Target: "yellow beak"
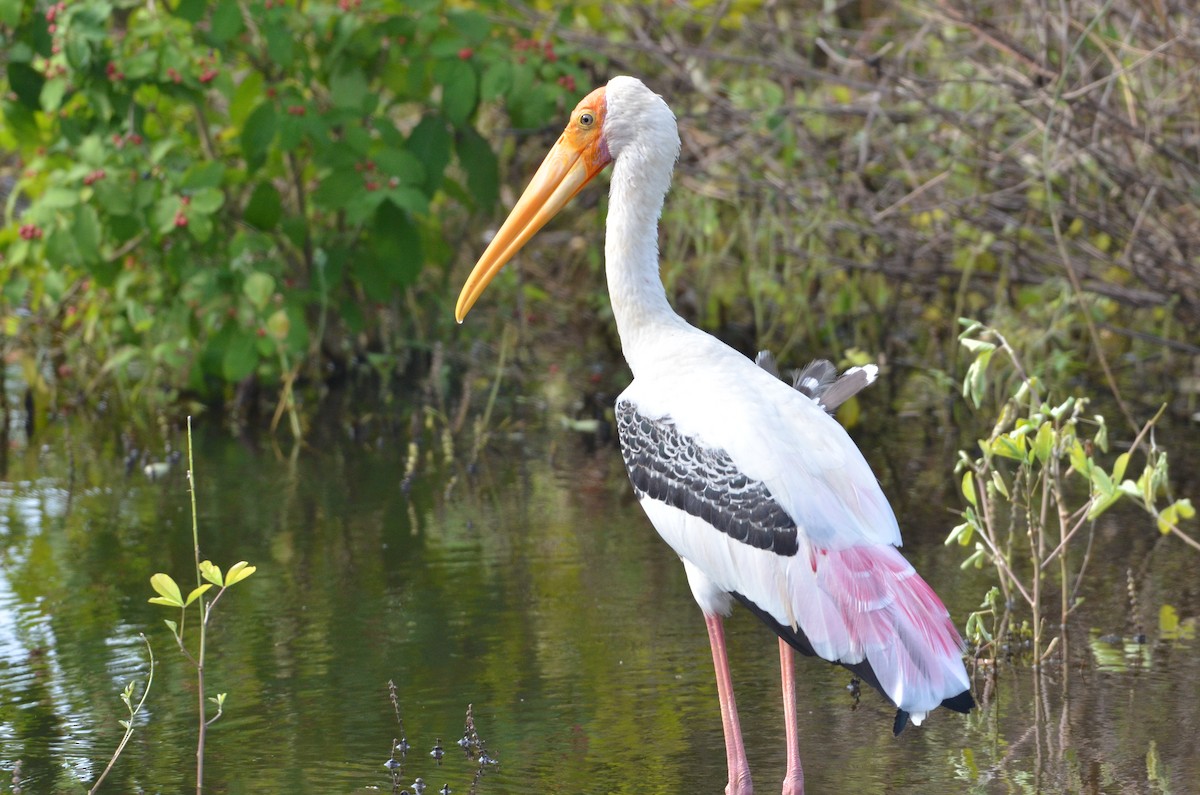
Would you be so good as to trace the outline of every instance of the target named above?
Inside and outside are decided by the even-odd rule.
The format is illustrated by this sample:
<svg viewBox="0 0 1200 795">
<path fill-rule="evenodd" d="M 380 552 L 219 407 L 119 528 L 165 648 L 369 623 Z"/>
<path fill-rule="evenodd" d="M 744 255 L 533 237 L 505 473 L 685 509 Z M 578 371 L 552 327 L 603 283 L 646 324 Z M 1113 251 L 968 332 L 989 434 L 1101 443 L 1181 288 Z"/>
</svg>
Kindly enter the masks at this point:
<svg viewBox="0 0 1200 795">
<path fill-rule="evenodd" d="M 581 103 L 572 116 L 572 121 L 546 157 L 530 183 L 473 269 L 460 293 L 455 310 L 456 320 L 461 323 L 484 290 L 507 262 L 598 173 L 611 161 L 601 133 L 603 110 L 603 89 L 599 89 Z"/>
</svg>

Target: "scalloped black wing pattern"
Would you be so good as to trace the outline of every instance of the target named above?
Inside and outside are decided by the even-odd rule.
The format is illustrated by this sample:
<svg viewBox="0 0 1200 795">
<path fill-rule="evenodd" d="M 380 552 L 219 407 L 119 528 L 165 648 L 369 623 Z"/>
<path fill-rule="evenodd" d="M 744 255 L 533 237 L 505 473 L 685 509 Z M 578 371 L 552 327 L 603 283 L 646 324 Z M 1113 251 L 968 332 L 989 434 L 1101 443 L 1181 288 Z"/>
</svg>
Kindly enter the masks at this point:
<svg viewBox="0 0 1200 795">
<path fill-rule="evenodd" d="M 654 419 L 640 414 L 632 401 L 620 400 L 616 407 L 616 418 L 623 456 L 631 482 L 639 499 L 648 496 L 699 518 L 738 541 L 785 556 L 795 555 L 798 549 L 797 528 L 791 517 L 775 500 L 763 482 L 747 479 L 724 450 L 705 447 L 680 432 L 669 417 Z"/>
</svg>

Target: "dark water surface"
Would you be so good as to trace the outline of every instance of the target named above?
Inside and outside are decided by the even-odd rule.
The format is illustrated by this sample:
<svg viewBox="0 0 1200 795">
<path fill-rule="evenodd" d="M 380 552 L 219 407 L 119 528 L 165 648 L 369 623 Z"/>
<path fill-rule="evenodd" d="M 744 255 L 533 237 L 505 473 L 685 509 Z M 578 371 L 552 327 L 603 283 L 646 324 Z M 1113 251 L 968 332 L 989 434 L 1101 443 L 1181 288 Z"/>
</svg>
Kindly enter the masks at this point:
<svg viewBox="0 0 1200 795">
<path fill-rule="evenodd" d="M 228 692 L 225 715 L 210 728 L 206 761 L 207 793 L 357 793 L 393 791 L 385 761 L 400 730 L 386 684 L 394 680 L 409 751 L 401 780 L 482 793 L 720 793 L 726 780 L 723 743 L 706 634 L 679 565 L 634 504 L 614 446 L 591 449 L 568 431 L 493 443 L 470 475 L 463 467 L 421 467 L 407 495 L 401 485 L 408 450 L 402 445 L 322 441 L 293 460 L 236 440 L 201 419 L 196 440 L 202 551 L 223 567 L 243 558 L 259 566 L 256 574 L 224 595 L 210 636 L 209 693 Z M 121 687 L 146 677 L 145 632 L 158 660 L 154 684 L 133 740 L 104 785 L 103 792 L 194 792 L 195 678 L 161 621 L 174 612 L 148 603 L 150 574 L 165 570 L 184 583 L 191 577 L 190 517 L 182 465 L 157 482 L 125 470 L 115 432 L 66 421 L 12 444 L 0 486 L 0 792 L 11 792 L 15 767 L 24 793 L 82 792 L 103 768 L 122 731 Z M 966 717 L 939 710 L 921 727 L 891 737 L 892 710 L 869 691 L 855 710 L 842 668 L 799 660 L 802 747 L 809 793 L 1200 793 L 1200 675 L 1194 626 L 1200 609 L 1200 559 L 1180 545 L 1157 541 L 1142 517 L 1128 515 L 1099 526 L 1101 538 L 1129 538 L 1095 561 L 1086 604 L 1071 630 L 1068 666 L 1049 667 L 1039 679 L 1027 666 L 1003 668 L 987 706 Z M 728 624 L 733 672 L 758 792 L 777 792 L 784 766 L 777 652 L 773 636 L 740 608 Z M 885 487 L 897 500 L 909 556 L 946 601 L 960 626 L 987 588 L 987 572 L 960 572 L 961 551 L 940 545 L 955 518 L 937 504 L 952 494 L 921 495 L 920 479 L 886 473 Z M 488 753 L 500 761 L 474 782 L 478 766 L 457 747 L 468 703 Z M 1101 636 L 1132 635 L 1140 625 L 1147 639 L 1126 649 Z M 1137 609 L 1129 607 L 1126 570 L 1136 569 Z M 1166 607 L 1182 620 L 1182 632 L 1160 622 Z M 429 754 L 439 737 L 447 753 L 439 766 Z M 1197 466 L 1197 458 L 1180 455 L 1174 467 Z"/>
</svg>

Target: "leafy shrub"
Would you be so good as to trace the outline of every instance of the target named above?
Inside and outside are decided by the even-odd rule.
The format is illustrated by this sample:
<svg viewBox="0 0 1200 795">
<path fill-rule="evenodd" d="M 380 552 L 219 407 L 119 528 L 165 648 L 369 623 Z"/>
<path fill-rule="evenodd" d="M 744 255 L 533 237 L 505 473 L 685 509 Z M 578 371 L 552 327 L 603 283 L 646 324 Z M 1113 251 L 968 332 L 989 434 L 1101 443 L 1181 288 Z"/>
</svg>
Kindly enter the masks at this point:
<svg viewBox="0 0 1200 795">
<path fill-rule="evenodd" d="M 0 268 L 0 336 L 32 372 L 82 389 L 112 383 L 134 398 L 189 389 L 207 401 L 229 396 L 240 381 L 282 385 L 281 404 L 292 405 L 291 385 L 304 375 L 319 380 L 361 355 L 414 335 L 414 314 L 402 294 L 428 272 L 446 268 L 454 251 L 453 218 L 492 207 L 498 195 L 497 154 L 475 127 L 480 103 L 503 99 L 516 126 L 535 127 L 558 115 L 582 74 L 549 43 L 529 39 L 514 26 L 499 26 L 473 2 L 447 7 L 429 0 L 346 0 L 297 4 L 274 0 L 181 0 L 176 4 L 83 0 L 40 8 L 0 3 L 0 28 L 7 77 L 0 145 L 20 158 L 0 242 L 6 253 Z"/>
</svg>

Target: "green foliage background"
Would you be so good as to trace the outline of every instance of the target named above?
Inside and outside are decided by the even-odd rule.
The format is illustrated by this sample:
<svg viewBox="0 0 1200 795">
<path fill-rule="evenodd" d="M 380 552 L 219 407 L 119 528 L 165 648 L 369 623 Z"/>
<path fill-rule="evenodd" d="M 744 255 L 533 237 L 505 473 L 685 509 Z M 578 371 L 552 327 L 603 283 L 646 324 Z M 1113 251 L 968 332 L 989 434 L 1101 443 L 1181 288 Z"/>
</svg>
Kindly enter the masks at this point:
<svg viewBox="0 0 1200 795">
<path fill-rule="evenodd" d="M 493 210 L 498 194 L 497 152 L 474 126 L 481 104 L 507 103 L 518 126 L 543 126 L 560 111 L 581 71 L 548 43 L 532 45 L 517 27 L 497 22 L 489 5 L 345 0 L 339 3 L 219 2 L 140 3 L 86 0 L 65 5 L 0 3 L 8 82 L 0 141 L 13 154 L 0 297 L 6 352 L 23 358 L 29 383 L 89 392 L 114 388 L 139 399 L 188 392 L 208 402 L 229 398 L 238 383 L 288 384 L 304 374 L 319 382 L 360 355 L 411 346 L 438 324 L 442 301 L 424 302 L 429 284 L 441 287 L 469 217 Z M 390 373 L 404 362 L 390 359 L 379 366 Z"/>
</svg>

